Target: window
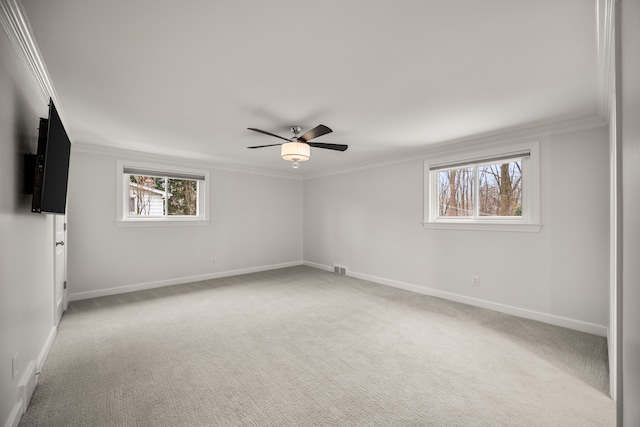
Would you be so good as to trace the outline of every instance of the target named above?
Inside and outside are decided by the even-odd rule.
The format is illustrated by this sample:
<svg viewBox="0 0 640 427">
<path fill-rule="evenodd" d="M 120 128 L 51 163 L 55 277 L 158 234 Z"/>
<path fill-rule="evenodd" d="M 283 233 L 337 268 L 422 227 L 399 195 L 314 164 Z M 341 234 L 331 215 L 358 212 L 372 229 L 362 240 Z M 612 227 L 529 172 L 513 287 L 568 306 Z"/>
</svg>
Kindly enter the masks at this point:
<svg viewBox="0 0 640 427">
<path fill-rule="evenodd" d="M 201 223 L 206 222 L 206 185 L 208 178 L 208 172 L 180 168 L 119 161 L 117 169 L 118 182 L 118 219 L 119 225 L 129 225 L 145 223 L 159 225 L 171 225 Z"/>
<path fill-rule="evenodd" d="M 455 156 L 443 157 L 425 162 L 425 227 L 431 228 L 485 229 L 496 230 L 538 231 L 540 227 L 539 222 L 539 177 L 538 142 L 514 146 L 504 149 L 479 150 L 466 156 Z"/>
<path fill-rule="evenodd" d="M 437 218 L 454 217 L 465 217 L 469 218 L 486 217 L 522 217 L 522 158 L 504 160 L 495 160 L 484 163 L 448 168 L 436 169 L 438 188 L 437 192 L 438 204 Z"/>
</svg>

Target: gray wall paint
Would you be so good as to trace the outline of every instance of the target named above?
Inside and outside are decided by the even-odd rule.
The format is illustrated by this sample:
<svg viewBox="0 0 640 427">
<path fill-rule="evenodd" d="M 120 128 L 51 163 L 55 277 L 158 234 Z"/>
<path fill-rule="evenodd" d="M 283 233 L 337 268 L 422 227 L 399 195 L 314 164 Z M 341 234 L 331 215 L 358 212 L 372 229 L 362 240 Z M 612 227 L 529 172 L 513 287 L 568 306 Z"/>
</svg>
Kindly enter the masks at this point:
<svg viewBox="0 0 640 427">
<path fill-rule="evenodd" d="M 0 208 L 0 423 L 4 424 L 17 411 L 18 399 L 18 385 L 29 363 L 37 360 L 53 331 L 53 221 L 51 215 L 31 214 L 31 197 L 22 193 L 23 172 L 22 154 L 36 152 L 39 118 L 47 116 L 48 111 L 46 99 L 25 70 L 4 32 L 0 31 L 0 124 L 0 179 L 1 185 Z M 18 374 L 12 379 L 11 360 L 13 354 L 18 354 Z"/>
<path fill-rule="evenodd" d="M 418 160 L 385 167 L 304 182 L 305 260 L 330 265 L 330 251 L 335 252 L 335 261 L 371 274 L 420 285 L 443 288 L 453 292 L 515 304 L 606 324 L 606 274 L 598 248 L 607 248 L 600 225 L 605 214 L 598 206 L 587 206 L 582 194 L 578 201 L 588 214 L 572 224 L 572 217 L 549 213 L 549 206 L 554 200 L 569 205 L 545 177 L 543 184 L 543 231 L 533 235 L 525 233 L 491 234 L 491 247 L 512 244 L 523 249 L 524 255 L 503 253 L 526 285 L 514 289 L 510 273 L 483 269 L 483 263 L 470 257 L 484 251 L 484 233 L 425 230 L 419 224 L 422 217 L 422 162 Z M 34 215 L 29 212 L 30 197 L 20 195 L 21 155 L 36 150 L 38 118 L 46 116 L 46 101 L 22 67 L 3 31 L 0 40 L 0 175 L 3 186 L 0 209 L 0 366 L 0 423 L 6 422 L 17 404 L 17 385 L 29 361 L 37 360 L 53 330 L 53 221 L 50 215 Z M 640 202 L 640 113 L 640 87 L 636 76 L 640 74 L 640 34 L 640 6 L 636 0 L 622 0 L 623 77 L 622 125 L 624 181 L 624 235 L 622 369 L 624 404 L 620 421 L 629 426 L 640 424 L 640 380 L 640 318 L 637 307 L 640 297 L 638 256 L 640 241 L 640 226 L 636 220 Z M 267 178 L 265 186 L 252 187 L 251 183 L 261 183 L 263 177 L 238 177 L 233 172 L 220 172 L 220 184 L 237 179 L 235 191 L 249 190 L 248 200 L 239 201 L 223 191 L 218 199 L 237 202 L 240 210 L 216 211 L 214 199 L 212 224 L 208 228 L 192 227 L 217 238 L 213 244 L 189 233 L 204 253 L 211 249 L 219 260 L 216 267 L 195 264 L 196 272 L 231 270 L 251 265 L 242 261 L 246 251 L 254 263 L 276 263 L 300 257 L 301 237 L 286 239 L 285 256 L 265 245 L 253 250 L 251 234 L 265 224 L 254 218 L 261 216 L 262 201 L 284 190 L 278 179 Z M 552 156 L 571 153 L 573 148 L 601 150 L 599 130 L 545 139 L 543 143 L 543 174 L 558 175 L 558 159 L 551 161 Z M 159 275 L 124 279 L 116 274 L 101 283 L 85 282 L 87 271 L 72 272 L 78 290 L 127 284 L 141 280 L 155 280 Z M 284 215 L 297 231 L 302 228 L 302 216 L 297 210 L 295 198 L 284 197 L 269 207 L 274 216 Z M 595 190 L 606 191 L 606 180 L 594 179 L 605 175 L 606 161 L 595 154 L 586 159 L 594 168 L 575 171 L 591 179 Z M 110 242 L 111 250 L 103 249 L 96 240 L 87 246 L 105 257 L 95 269 L 108 274 L 119 266 L 109 261 L 121 245 Z M 468 263 L 459 271 L 437 263 L 459 245 L 467 246 Z M 70 262 L 81 259 L 83 236 L 72 236 Z M 468 276 L 472 271 L 481 276 L 481 287 L 470 290 Z M 261 238 L 270 239 L 295 234 L 278 228 L 276 232 L 265 232 Z M 91 230 L 92 216 L 77 219 L 76 229 Z M 18 375 L 13 379 L 9 368 L 12 354 L 18 354 Z M 80 173 L 81 161 L 75 164 L 76 152 L 71 174 Z M 84 159 L 89 164 L 101 168 L 99 159 Z M 235 219 L 233 228 L 220 225 L 229 218 Z M 556 273 L 563 279 L 546 285 Z M 90 236 L 101 237 L 113 226 Z M 188 240 L 178 237 L 182 245 Z M 250 189 L 261 188 L 262 194 Z"/>
<path fill-rule="evenodd" d="M 609 234 L 608 179 L 608 128 L 602 128 L 552 136 L 541 139 L 541 157 L 542 231 L 535 233 L 443 230 L 424 229 L 421 224 L 423 216 L 423 159 L 308 180 L 304 183 L 304 261 L 325 265 L 332 265 L 331 252 L 335 263 L 346 265 L 351 272 L 418 286 L 608 327 Z M 471 286 L 471 275 L 480 275 L 480 287 Z"/>
<path fill-rule="evenodd" d="M 622 362 L 621 366 L 622 398 L 622 417 L 619 411 L 619 425 L 630 426 L 640 426 L 640 313 L 638 306 L 640 299 L 640 225 L 639 221 L 640 203 L 640 36 L 640 0 L 622 0 L 620 28 L 621 32 L 621 63 L 619 60 L 621 83 L 621 116 L 623 216 L 622 232 L 623 245 L 622 299 Z"/>
<path fill-rule="evenodd" d="M 73 151 L 69 186 L 68 229 L 68 288 L 70 296 L 128 286 L 218 273 L 302 261 L 302 180 L 291 179 L 211 169 L 209 186 L 210 210 L 210 221 L 208 225 L 186 226 L 122 227 L 116 226 L 116 160 L 133 160 L 153 163 L 158 161 L 140 156 L 127 155 L 115 156 Z"/>
</svg>

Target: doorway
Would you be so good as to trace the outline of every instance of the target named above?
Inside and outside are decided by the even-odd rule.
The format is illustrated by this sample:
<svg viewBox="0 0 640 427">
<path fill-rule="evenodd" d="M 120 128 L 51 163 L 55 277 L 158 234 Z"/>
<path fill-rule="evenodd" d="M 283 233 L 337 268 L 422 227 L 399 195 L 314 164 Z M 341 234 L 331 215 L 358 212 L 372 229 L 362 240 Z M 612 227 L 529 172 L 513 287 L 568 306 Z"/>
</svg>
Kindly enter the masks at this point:
<svg viewBox="0 0 640 427">
<path fill-rule="evenodd" d="M 54 215 L 54 243 L 55 241 L 54 253 L 54 326 L 58 326 L 61 318 L 67 307 L 67 297 L 66 280 L 67 270 L 66 255 L 67 251 L 66 238 L 66 215 Z"/>
</svg>

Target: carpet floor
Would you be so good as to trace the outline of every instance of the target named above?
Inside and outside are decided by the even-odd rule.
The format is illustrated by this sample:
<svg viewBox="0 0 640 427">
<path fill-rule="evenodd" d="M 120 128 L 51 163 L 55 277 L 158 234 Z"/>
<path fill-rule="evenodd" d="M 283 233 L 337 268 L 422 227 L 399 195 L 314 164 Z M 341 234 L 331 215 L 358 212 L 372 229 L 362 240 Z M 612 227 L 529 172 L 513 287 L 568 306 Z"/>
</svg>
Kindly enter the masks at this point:
<svg viewBox="0 0 640 427">
<path fill-rule="evenodd" d="M 59 325 L 58 334 L 39 377 L 37 388 L 20 426 L 341 426 L 615 426 L 615 404 L 608 396 L 607 346 L 604 338 L 301 266 L 73 302 Z"/>
</svg>

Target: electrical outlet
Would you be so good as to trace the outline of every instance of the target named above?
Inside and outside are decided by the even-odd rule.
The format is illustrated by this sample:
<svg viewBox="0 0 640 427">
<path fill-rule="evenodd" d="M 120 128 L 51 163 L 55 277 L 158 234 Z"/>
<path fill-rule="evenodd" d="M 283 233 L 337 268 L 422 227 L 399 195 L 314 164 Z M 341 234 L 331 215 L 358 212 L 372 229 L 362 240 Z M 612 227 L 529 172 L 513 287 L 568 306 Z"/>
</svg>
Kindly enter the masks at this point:
<svg viewBox="0 0 640 427">
<path fill-rule="evenodd" d="M 479 276 L 474 275 L 473 277 L 472 275 L 472 285 L 475 286 L 479 286 Z"/>
<path fill-rule="evenodd" d="M 18 367 L 18 357 L 17 353 L 12 356 L 12 377 L 14 380 L 17 375 L 19 370 Z"/>
<path fill-rule="evenodd" d="M 215 257 L 211 259 L 211 263 L 214 264 L 216 263 L 216 261 Z"/>
</svg>

